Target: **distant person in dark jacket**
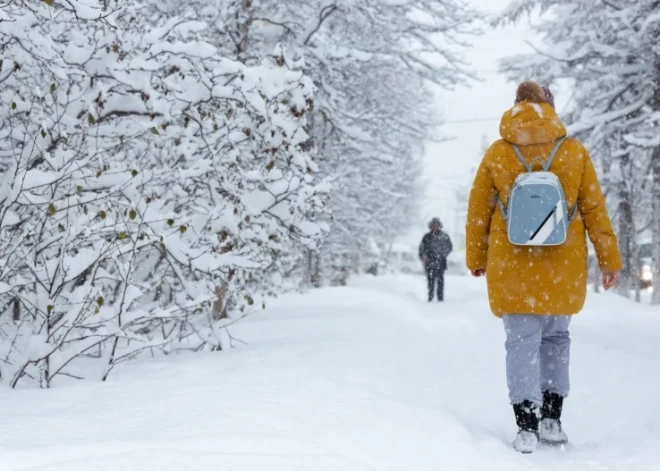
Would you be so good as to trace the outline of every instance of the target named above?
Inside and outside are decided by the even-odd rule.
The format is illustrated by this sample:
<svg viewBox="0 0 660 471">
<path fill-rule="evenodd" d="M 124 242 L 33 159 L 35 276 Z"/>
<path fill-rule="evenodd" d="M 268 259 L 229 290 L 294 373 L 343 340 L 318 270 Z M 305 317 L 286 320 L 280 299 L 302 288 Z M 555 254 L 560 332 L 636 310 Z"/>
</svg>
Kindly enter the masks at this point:
<svg viewBox="0 0 660 471">
<path fill-rule="evenodd" d="M 442 222 L 437 218 L 433 218 L 429 225 L 430 231 L 423 238 L 419 248 L 419 257 L 424 266 L 427 274 L 428 286 L 428 302 L 433 301 L 437 283 L 437 297 L 438 301 L 444 301 L 444 274 L 447 268 L 447 258 L 453 249 L 452 243 L 449 236 L 442 229 Z"/>
</svg>

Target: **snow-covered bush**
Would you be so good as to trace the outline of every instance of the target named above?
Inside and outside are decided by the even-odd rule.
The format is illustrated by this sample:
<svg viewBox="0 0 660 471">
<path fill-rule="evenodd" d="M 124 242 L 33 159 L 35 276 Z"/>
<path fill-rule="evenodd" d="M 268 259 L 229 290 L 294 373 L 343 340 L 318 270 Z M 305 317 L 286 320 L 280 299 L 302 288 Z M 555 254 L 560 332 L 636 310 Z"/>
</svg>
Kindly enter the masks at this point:
<svg viewBox="0 0 660 471">
<path fill-rule="evenodd" d="M 222 348 L 222 317 L 227 307 L 240 312 L 255 303 L 248 286 L 272 265 L 282 244 L 314 245 L 322 229 L 308 219 L 321 207 L 326 186 L 317 184 L 306 127 L 308 115 L 313 108 L 313 84 L 280 47 L 260 65 L 248 66 L 221 56 L 217 48 L 203 40 L 207 24 L 173 18 L 148 28 L 144 10 L 137 4 L 112 10 L 107 4 L 91 1 L 28 1 L 8 3 L 0 10 L 2 61 L 0 101 L 0 163 L 3 173 L 0 202 L 0 376 L 11 387 L 28 378 L 47 388 L 59 376 L 105 378 L 115 366 L 144 352 L 167 352 L 179 349 Z"/>
</svg>

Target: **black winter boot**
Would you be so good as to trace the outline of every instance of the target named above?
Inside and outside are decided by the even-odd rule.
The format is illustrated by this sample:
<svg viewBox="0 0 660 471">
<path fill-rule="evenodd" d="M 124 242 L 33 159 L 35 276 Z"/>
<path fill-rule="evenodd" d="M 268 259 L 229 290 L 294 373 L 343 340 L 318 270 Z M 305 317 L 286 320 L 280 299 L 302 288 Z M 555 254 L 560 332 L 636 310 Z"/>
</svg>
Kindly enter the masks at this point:
<svg viewBox="0 0 660 471">
<path fill-rule="evenodd" d="M 548 418 L 558 420 L 561 418 L 563 403 L 564 398 L 558 394 L 547 391 L 543 392 L 543 405 L 541 409 L 541 418 Z"/>
<path fill-rule="evenodd" d="M 529 401 L 525 401 L 513 406 L 517 424 L 519 428 L 518 434 L 514 442 L 514 448 L 518 451 L 525 454 L 532 453 L 538 447 L 539 437 L 538 433 L 539 429 L 538 408 L 535 404 Z"/>
<path fill-rule="evenodd" d="M 541 420 L 539 426 L 539 435 L 541 440 L 548 443 L 558 445 L 568 443 L 568 438 L 562 427 L 560 418 L 562 413 L 563 403 L 564 398 L 561 395 L 547 391 L 544 391 L 544 402 L 541 411 Z"/>
</svg>

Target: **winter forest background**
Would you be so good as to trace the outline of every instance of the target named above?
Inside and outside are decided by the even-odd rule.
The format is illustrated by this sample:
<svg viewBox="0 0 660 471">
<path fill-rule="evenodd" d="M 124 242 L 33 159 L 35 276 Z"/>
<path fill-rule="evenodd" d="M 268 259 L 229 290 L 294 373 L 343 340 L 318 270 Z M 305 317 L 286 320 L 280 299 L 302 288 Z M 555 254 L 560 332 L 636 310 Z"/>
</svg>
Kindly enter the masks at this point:
<svg viewBox="0 0 660 471">
<path fill-rule="evenodd" d="M 639 297 L 639 271 L 650 268 L 656 281 L 660 273 L 660 2 L 648 0 L 515 0 L 498 16 L 461 0 L 141 0 L 0 0 L 0 167 L 0 378 L 4 384 L 49 386 L 64 378 L 107 378 L 117 365 L 140 356 L 232 348 L 231 326 L 282 292 L 344 283 L 350 275 L 388 270 L 392 248 L 433 215 L 424 201 L 430 187 L 441 185 L 453 195 L 442 203 L 459 222 L 473 175 L 436 181 L 429 177 L 424 158 L 452 137 L 446 95 L 483 81 L 478 65 L 465 59 L 472 43 L 509 25 L 529 21 L 530 43 L 526 53 L 505 58 L 497 72 L 516 82 L 530 77 L 552 86 L 563 104 L 560 113 L 573 135 L 585 141 L 598 167 L 626 262 L 619 293 Z M 437 156 L 437 165 L 451 167 L 456 160 L 476 164 L 481 155 L 457 152 Z M 639 245 L 652 240 L 651 268 L 641 267 Z M 460 223 L 452 225 L 460 256 Z M 480 146 L 488 144 L 481 134 L 470 138 Z M 654 290 L 652 303 L 660 305 L 660 290 Z"/>
</svg>

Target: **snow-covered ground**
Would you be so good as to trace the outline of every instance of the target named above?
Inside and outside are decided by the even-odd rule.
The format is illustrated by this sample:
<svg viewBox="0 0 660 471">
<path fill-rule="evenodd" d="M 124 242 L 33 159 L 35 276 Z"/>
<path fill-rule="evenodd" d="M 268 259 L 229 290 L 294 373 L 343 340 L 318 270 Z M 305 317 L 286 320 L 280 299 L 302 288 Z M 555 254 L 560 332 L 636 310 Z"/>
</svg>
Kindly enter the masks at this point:
<svg viewBox="0 0 660 471">
<path fill-rule="evenodd" d="M 507 395 L 504 374 L 503 330 L 499 321 L 488 313 L 484 281 L 452 276 L 448 281 L 448 300 L 444 305 L 424 303 L 424 279 L 412 275 L 357 279 L 350 287 L 318 290 L 305 295 L 287 295 L 272 303 L 265 312 L 254 315 L 231 332 L 249 345 L 222 353 L 186 356 L 128 365 L 105 384 L 87 382 L 52 390 L 4 391 L 0 394 L 0 470 L 89 471 L 284 470 L 288 471 L 389 470 L 414 471 L 613 470 L 639 471 L 660 469 L 660 310 L 638 306 L 613 295 L 590 295 L 587 309 L 573 321 L 573 392 L 566 404 L 564 423 L 572 444 L 565 449 L 544 449 L 532 455 L 519 455 L 509 447 L 516 430 Z"/>
</svg>

